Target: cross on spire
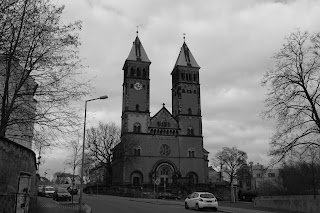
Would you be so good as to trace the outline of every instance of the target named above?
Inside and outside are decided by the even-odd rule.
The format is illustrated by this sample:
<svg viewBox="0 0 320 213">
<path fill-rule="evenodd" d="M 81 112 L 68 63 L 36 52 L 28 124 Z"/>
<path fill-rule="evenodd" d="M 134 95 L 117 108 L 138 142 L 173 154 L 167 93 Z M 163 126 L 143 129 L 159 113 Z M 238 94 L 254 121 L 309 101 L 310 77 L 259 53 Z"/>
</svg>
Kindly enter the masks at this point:
<svg viewBox="0 0 320 213">
<path fill-rule="evenodd" d="M 185 39 L 186 33 L 183 33 L 183 38 L 185 43 Z"/>
<path fill-rule="evenodd" d="M 161 104 L 164 106 L 162 107 L 165 107 L 165 103 Z"/>
<path fill-rule="evenodd" d="M 137 30 L 136 31 L 138 37 L 139 29 L 139 25 L 136 26 Z"/>
</svg>

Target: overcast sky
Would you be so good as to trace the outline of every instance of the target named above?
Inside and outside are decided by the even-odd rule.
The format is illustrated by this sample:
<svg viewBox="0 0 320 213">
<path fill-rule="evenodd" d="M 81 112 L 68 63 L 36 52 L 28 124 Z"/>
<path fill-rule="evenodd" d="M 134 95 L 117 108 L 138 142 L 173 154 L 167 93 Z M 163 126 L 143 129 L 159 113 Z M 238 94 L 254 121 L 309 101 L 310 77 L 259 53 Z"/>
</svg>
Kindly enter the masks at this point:
<svg viewBox="0 0 320 213">
<path fill-rule="evenodd" d="M 313 32 L 320 32 L 320 1 L 314 0 L 166 0 L 59 0 L 66 6 L 65 10 L 64 23 L 77 20 L 83 20 L 83 27 L 80 33 L 82 45 L 80 49 L 80 55 L 86 68 L 84 77 L 90 79 L 93 87 L 92 93 L 85 99 L 89 99 L 108 94 L 109 99 L 92 102 L 88 103 L 87 127 L 95 125 L 100 121 L 106 123 L 113 121 L 120 125 L 121 121 L 122 91 L 123 73 L 122 68 L 131 48 L 136 35 L 136 26 L 139 25 L 139 37 L 149 58 L 152 63 L 150 67 L 150 104 L 151 116 L 158 112 L 164 102 L 167 109 L 171 112 L 171 73 L 183 42 L 183 33 L 186 33 L 186 43 L 198 63 L 201 67 L 200 72 L 201 96 L 204 148 L 210 152 L 210 159 L 225 146 L 230 147 L 234 146 L 248 153 L 248 161 L 268 165 L 270 158 L 268 154 L 270 138 L 275 129 L 274 123 L 262 119 L 259 115 L 263 109 L 267 89 L 260 85 L 261 79 L 268 68 L 272 68 L 272 55 L 278 51 L 284 42 L 284 37 L 298 29 Z M 63 163 L 68 154 L 66 150 L 54 149 L 44 157 L 45 162 L 40 169 L 40 176 L 47 170 L 49 178 L 56 171 L 71 172 Z M 84 100 L 81 106 L 84 111 Z"/>
</svg>

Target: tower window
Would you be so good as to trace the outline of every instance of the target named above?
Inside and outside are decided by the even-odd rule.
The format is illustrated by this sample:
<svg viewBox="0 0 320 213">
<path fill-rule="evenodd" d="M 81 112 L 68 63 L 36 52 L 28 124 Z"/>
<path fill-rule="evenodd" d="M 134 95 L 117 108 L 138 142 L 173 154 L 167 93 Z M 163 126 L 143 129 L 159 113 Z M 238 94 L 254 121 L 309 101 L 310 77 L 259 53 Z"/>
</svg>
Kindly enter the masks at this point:
<svg viewBox="0 0 320 213">
<path fill-rule="evenodd" d="M 130 86 L 131 90 L 133 88 L 133 84 L 131 84 Z"/>
<path fill-rule="evenodd" d="M 136 104 L 136 111 L 140 111 L 140 107 L 139 104 Z"/>
<path fill-rule="evenodd" d="M 194 94 L 196 94 L 196 90 L 194 90 Z"/>
<path fill-rule="evenodd" d="M 191 115 L 192 115 L 192 109 L 190 108 L 188 108 L 188 114 Z"/>
<path fill-rule="evenodd" d="M 186 90 L 182 89 L 182 93 L 185 93 L 185 91 Z"/>
<path fill-rule="evenodd" d="M 195 75 L 194 73 L 194 81 L 196 81 L 197 77 L 196 73 Z"/>
<path fill-rule="evenodd" d="M 143 69 L 143 77 L 146 78 L 146 69 Z"/>
<path fill-rule="evenodd" d="M 141 75 L 140 69 L 138 67 L 137 69 L 137 77 L 140 77 Z"/>
<path fill-rule="evenodd" d="M 141 154 L 141 148 L 139 147 L 135 147 L 134 150 L 134 155 L 136 156 L 140 156 Z"/>
<path fill-rule="evenodd" d="M 130 76 L 134 76 L 134 69 L 132 67 L 130 71 Z"/>
<path fill-rule="evenodd" d="M 188 151 L 188 157 L 193 158 L 195 157 L 195 149 L 193 148 L 189 148 Z"/>
<path fill-rule="evenodd" d="M 194 131 L 193 127 L 189 126 L 188 129 L 188 133 L 186 134 L 190 135 L 194 135 Z"/>
<path fill-rule="evenodd" d="M 140 123 L 135 123 L 134 126 L 134 132 L 140 133 L 141 131 L 141 127 Z"/>
<path fill-rule="evenodd" d="M 145 85 L 143 85 L 143 89 L 145 89 Z"/>
</svg>

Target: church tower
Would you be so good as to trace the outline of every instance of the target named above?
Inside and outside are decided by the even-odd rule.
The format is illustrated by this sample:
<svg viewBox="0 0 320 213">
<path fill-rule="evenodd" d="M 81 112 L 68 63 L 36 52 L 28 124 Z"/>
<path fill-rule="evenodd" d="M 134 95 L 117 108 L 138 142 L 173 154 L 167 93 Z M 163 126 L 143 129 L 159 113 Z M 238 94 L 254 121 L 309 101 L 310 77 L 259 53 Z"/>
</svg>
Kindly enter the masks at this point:
<svg viewBox="0 0 320 213">
<path fill-rule="evenodd" d="M 147 133 L 150 120 L 150 90 L 149 67 L 151 63 L 142 45 L 138 36 L 138 34 L 134 41 L 130 52 L 124 64 L 123 69 L 124 73 L 123 86 L 122 116 L 122 123 L 121 132 L 122 134 L 131 132 L 140 133 Z"/>
<path fill-rule="evenodd" d="M 171 71 L 172 79 L 172 113 L 174 118 L 178 121 L 180 130 L 179 131 L 179 135 L 184 136 L 202 136 L 202 121 L 200 99 L 199 71 L 200 67 L 197 63 L 189 49 L 185 41 L 182 46 L 178 57 L 172 72 Z"/>
</svg>

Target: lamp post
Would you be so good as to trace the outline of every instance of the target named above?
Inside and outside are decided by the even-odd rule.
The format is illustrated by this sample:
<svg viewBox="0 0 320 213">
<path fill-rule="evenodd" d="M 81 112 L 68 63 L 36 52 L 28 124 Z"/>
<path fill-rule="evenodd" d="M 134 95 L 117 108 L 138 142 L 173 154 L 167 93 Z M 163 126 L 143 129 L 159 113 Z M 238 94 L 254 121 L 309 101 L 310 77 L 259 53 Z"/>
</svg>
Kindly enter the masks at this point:
<svg viewBox="0 0 320 213">
<path fill-rule="evenodd" d="M 83 187 L 83 178 L 84 162 L 84 158 L 85 142 L 86 125 L 86 116 L 87 102 L 88 102 L 100 99 L 106 99 L 109 97 L 105 95 L 106 96 L 100 96 L 100 97 L 88 100 L 85 101 L 85 107 L 84 124 L 83 141 L 82 158 L 81 173 L 80 180 L 81 184 L 80 189 L 79 208 L 79 212 L 81 212 L 82 208 L 82 203 Z"/>
</svg>

